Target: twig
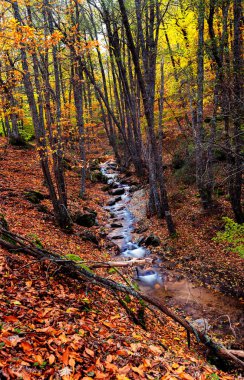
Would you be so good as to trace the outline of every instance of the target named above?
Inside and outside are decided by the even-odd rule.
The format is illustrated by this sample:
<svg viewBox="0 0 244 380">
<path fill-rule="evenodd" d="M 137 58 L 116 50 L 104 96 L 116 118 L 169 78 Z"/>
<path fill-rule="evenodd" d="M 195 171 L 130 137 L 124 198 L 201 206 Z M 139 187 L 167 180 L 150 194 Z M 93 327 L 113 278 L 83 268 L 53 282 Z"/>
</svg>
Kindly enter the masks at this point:
<svg viewBox="0 0 244 380">
<path fill-rule="evenodd" d="M 208 335 L 196 329 L 186 320 L 168 308 L 158 300 L 152 297 L 142 293 L 128 286 L 118 283 L 107 278 L 102 277 L 79 266 L 74 262 L 62 261 L 60 256 L 58 254 L 41 249 L 34 246 L 27 246 L 20 237 L 18 237 L 1 227 L 0 228 L 0 232 L 4 238 L 4 236 L 11 236 L 11 238 L 14 242 L 19 244 L 21 251 L 39 260 L 44 259 L 55 262 L 55 259 L 60 264 L 59 269 L 60 270 L 69 277 L 84 281 L 84 279 L 90 283 L 92 283 L 107 289 L 111 292 L 119 292 L 130 295 L 139 300 L 143 300 L 149 304 L 154 306 L 169 317 L 178 323 L 186 329 L 189 345 L 190 337 L 190 332 L 199 340 L 212 350 L 220 357 L 234 362 L 239 367 L 244 368 L 244 362 L 220 344 L 216 344 Z M 0 245 L 10 250 L 13 248 L 17 248 L 15 245 L 8 242 L 2 238 L 0 238 Z"/>
</svg>

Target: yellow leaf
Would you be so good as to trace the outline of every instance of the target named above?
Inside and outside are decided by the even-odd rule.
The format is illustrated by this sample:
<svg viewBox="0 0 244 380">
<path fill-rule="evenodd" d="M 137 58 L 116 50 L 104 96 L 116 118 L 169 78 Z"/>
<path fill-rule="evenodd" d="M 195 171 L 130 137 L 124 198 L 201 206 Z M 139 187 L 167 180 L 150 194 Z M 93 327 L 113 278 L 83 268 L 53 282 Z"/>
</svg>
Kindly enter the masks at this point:
<svg viewBox="0 0 244 380">
<path fill-rule="evenodd" d="M 175 373 L 180 374 L 185 370 L 185 366 L 179 366 L 178 370 L 177 368 L 175 372 Z"/>
<path fill-rule="evenodd" d="M 21 302 L 17 300 L 12 301 L 12 303 L 16 305 L 21 305 Z"/>
</svg>

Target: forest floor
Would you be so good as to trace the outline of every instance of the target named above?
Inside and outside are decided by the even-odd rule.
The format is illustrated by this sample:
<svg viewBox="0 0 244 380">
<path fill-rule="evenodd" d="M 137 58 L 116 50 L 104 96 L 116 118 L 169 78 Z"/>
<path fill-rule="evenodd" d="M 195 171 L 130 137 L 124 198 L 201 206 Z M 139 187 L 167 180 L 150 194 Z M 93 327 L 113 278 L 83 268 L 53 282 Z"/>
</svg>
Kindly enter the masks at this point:
<svg viewBox="0 0 244 380">
<path fill-rule="evenodd" d="M 225 373 L 210 365 L 206 358 L 206 349 L 192 340 L 192 347 L 188 349 L 185 330 L 164 316 L 159 320 L 148 310 L 145 317 L 147 330 L 145 331 L 131 322 L 114 295 L 105 290 L 88 283 L 80 284 L 59 274 L 48 263 L 41 263 L 21 253 L 12 253 L 0 248 L 0 379 L 62 379 L 66 380 L 113 379 L 123 380 L 130 379 L 170 379 L 202 380 L 233 379 L 242 378 L 233 372 Z M 21 149 L 14 147 L 5 148 L 6 140 L 0 138 L 0 213 L 4 215 L 11 231 L 26 237 L 49 250 L 62 254 L 76 254 L 86 261 L 106 261 L 110 259 L 104 234 L 107 218 L 106 212 L 103 208 L 108 199 L 108 194 L 101 190 L 104 185 L 87 181 L 87 198 L 83 201 L 78 195 L 80 177 L 74 167 L 66 171 L 69 200 L 69 209 L 73 212 L 89 207 L 97 212 L 98 225 L 88 229 L 99 238 L 99 245 L 84 240 L 81 236 L 87 229 L 74 224 L 74 232 L 68 236 L 55 225 L 50 200 L 46 198 L 38 205 L 34 205 L 26 199 L 26 191 L 37 190 L 47 195 L 47 190 L 43 183 L 36 151 L 32 149 Z M 159 236 L 162 243 L 160 250 L 167 253 L 167 265 L 183 270 L 200 283 L 203 282 L 211 287 L 240 297 L 241 287 L 243 283 L 243 264 L 237 254 L 226 253 L 223 246 L 211 240 L 223 224 L 220 216 L 229 214 L 229 207 L 226 201 L 221 202 L 221 213 L 209 214 L 201 213 L 195 188 L 190 189 L 191 195 L 181 192 L 180 196 L 172 179 L 168 184 L 174 217 L 179 236 L 173 240 L 168 238 L 164 222 L 152 218 L 142 222 L 149 231 Z M 99 269 L 98 273 L 118 281 L 118 274 Z M 92 157 L 101 157 L 103 143 L 90 153 Z M 135 310 L 139 306 L 132 304 Z M 103 155 L 104 161 L 109 157 Z"/>
</svg>

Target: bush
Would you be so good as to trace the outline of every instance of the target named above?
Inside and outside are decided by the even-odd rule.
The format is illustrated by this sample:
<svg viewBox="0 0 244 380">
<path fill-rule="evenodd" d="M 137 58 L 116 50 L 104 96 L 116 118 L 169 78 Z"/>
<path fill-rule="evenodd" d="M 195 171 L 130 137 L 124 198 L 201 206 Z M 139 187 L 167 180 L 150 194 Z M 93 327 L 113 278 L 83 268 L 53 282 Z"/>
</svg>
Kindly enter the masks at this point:
<svg viewBox="0 0 244 380">
<path fill-rule="evenodd" d="M 225 242 L 229 243 L 229 248 L 227 248 L 233 251 L 233 252 L 237 252 L 243 259 L 244 257 L 244 226 L 243 224 L 241 225 L 235 222 L 231 218 L 225 217 L 223 219 L 225 223 L 225 231 L 223 232 L 218 232 L 217 235 L 213 240 L 217 241 L 218 242 Z"/>
<path fill-rule="evenodd" d="M 176 170 L 180 169 L 185 165 L 185 161 L 182 156 L 178 153 L 176 153 L 173 155 L 172 162 L 172 166 L 174 170 Z"/>
<path fill-rule="evenodd" d="M 193 144 L 189 143 L 186 143 L 184 140 L 178 148 L 174 153 L 172 159 L 172 166 L 174 174 L 174 175 L 178 181 L 183 183 L 186 185 L 190 185 L 194 184 L 196 180 L 195 175 L 195 149 Z"/>
</svg>

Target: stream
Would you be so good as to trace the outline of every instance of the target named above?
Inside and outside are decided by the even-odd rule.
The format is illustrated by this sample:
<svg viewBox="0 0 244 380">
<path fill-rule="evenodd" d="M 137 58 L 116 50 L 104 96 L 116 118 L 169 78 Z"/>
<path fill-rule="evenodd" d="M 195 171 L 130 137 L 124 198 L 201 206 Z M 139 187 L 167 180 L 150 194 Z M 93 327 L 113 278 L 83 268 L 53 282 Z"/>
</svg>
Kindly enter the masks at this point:
<svg viewBox="0 0 244 380">
<path fill-rule="evenodd" d="M 168 306 L 176 309 L 178 313 L 190 319 L 193 324 L 201 330 L 208 332 L 214 333 L 215 336 L 228 344 L 229 348 L 236 348 L 243 349 L 244 341 L 244 322 L 243 305 L 239 299 L 225 295 L 224 294 L 195 284 L 185 277 L 173 270 L 165 269 L 162 260 L 159 256 L 150 268 L 139 267 L 135 268 L 135 274 L 134 279 L 137 283 L 141 291 L 162 301 Z M 101 172 L 107 178 L 107 182 L 111 188 L 110 192 L 111 198 L 105 208 L 110 214 L 107 226 L 109 230 L 108 238 L 119 247 L 119 258 L 126 260 L 133 258 L 142 258 L 150 256 L 150 250 L 133 241 L 133 226 L 135 222 L 135 218 L 129 209 L 130 202 L 133 196 L 132 190 L 129 184 L 119 178 L 119 172 L 116 162 L 111 160 L 101 164 Z"/>
</svg>

